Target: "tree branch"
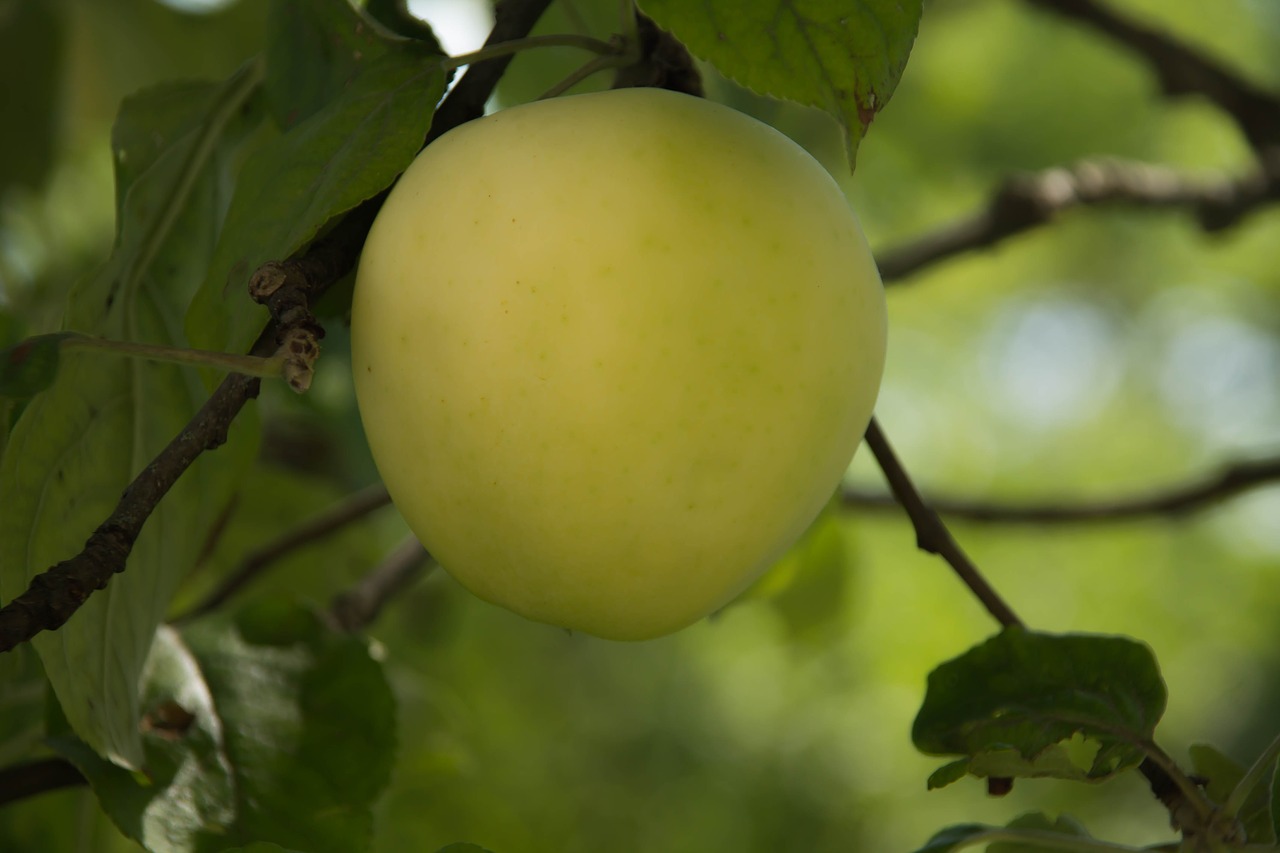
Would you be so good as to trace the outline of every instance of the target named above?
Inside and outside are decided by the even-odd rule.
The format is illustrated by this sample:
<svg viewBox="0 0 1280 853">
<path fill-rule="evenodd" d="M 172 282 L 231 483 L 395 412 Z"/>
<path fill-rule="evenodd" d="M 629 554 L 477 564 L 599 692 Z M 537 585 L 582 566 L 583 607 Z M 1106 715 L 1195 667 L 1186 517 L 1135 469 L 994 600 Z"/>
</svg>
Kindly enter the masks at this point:
<svg viewBox="0 0 1280 853">
<path fill-rule="evenodd" d="M 130 552 L 145 523 L 165 494 L 201 453 L 225 443 L 228 427 L 249 399 L 256 397 L 260 381 L 235 374 L 228 376 L 178 436 L 134 479 L 109 517 L 90 536 L 82 552 L 36 576 L 26 591 L 0 608 L 0 652 L 7 651 L 45 630 L 53 630 L 65 623 L 93 592 L 104 588 L 113 575 L 124 570 Z M 299 356 L 300 369 L 305 374 L 315 356 L 314 341 L 320 331 L 306 306 L 356 265 L 365 237 L 384 196 L 380 195 L 352 210 L 325 236 L 292 260 L 264 265 L 251 279 L 251 290 L 271 311 L 275 321 L 254 345 L 253 354 L 269 354 L 283 347 Z M 489 60 L 472 66 L 438 108 L 427 141 L 483 113 L 483 106 L 510 59 Z M 496 22 L 487 43 L 511 40 L 527 34 L 551 0 L 505 0 L 495 10 Z"/>
<path fill-rule="evenodd" d="M 1028 4 L 1083 24 L 1111 38 L 1141 57 L 1153 68 L 1163 92 L 1170 97 L 1198 94 L 1204 96 L 1233 118 L 1254 148 L 1259 151 L 1280 143 L 1280 97 L 1257 86 L 1237 73 L 1164 32 L 1135 21 L 1093 0 L 1025 0 Z"/>
<path fill-rule="evenodd" d="M 897 501 L 906 512 L 916 532 L 917 545 L 920 549 L 943 558 L 999 624 L 1005 627 L 1023 626 L 1021 620 L 988 582 L 958 544 L 936 512 L 926 505 L 879 426 L 874 416 L 866 430 L 865 439 L 883 473 Z"/>
<path fill-rule="evenodd" d="M 53 630 L 64 624 L 93 592 L 104 588 L 114 574 L 124 570 L 131 549 L 145 523 L 161 499 L 201 453 L 225 443 L 230 424 L 249 399 L 256 397 L 260 380 L 236 374 L 227 377 L 187 426 L 150 462 L 125 491 L 113 512 L 91 535 L 81 552 L 36 576 L 26 591 L 0 608 L 0 651 L 7 651 L 45 630 Z"/>
<path fill-rule="evenodd" d="M 877 261 L 885 283 L 897 282 L 932 263 L 972 250 L 992 247 L 1006 239 L 1054 220 L 1059 214 L 1076 207 L 1114 205 L 1161 209 L 1178 208 L 1191 210 L 1204 230 L 1212 232 L 1228 229 L 1265 204 L 1280 200 L 1280 149 L 1271 149 L 1263 156 L 1255 170 L 1241 176 L 1210 179 L 1194 177 L 1168 167 L 1115 159 L 1091 159 L 1067 166 L 1012 176 L 997 188 L 990 201 L 979 210 L 912 241 L 877 252 Z"/>
<path fill-rule="evenodd" d="M 1004 503 L 974 499 L 931 497 L 928 503 L 942 515 L 974 522 L 1010 524 L 1052 524 L 1123 521 L 1150 516 L 1178 517 L 1214 506 L 1249 490 L 1280 481 L 1280 457 L 1232 463 L 1213 475 L 1169 488 L 1136 495 L 1093 502 L 1068 503 L 1060 501 L 1033 503 Z M 850 488 L 841 491 L 842 505 L 867 509 L 893 509 L 898 505 L 890 495 Z"/>
<path fill-rule="evenodd" d="M 387 602 L 400 592 L 406 589 L 428 570 L 429 554 L 414 536 L 409 536 L 381 563 L 350 588 L 335 597 L 330 608 L 330 613 L 338 629 L 351 633 L 363 630 L 374 622 Z"/>
<path fill-rule="evenodd" d="M 248 585 L 273 563 L 292 552 L 325 537 L 389 504 L 390 497 L 384 486 L 379 483 L 347 496 L 333 505 L 287 530 L 279 536 L 247 554 L 233 573 L 224 579 L 222 584 L 196 606 L 172 620 L 176 624 L 188 622 L 218 608 Z"/>
</svg>

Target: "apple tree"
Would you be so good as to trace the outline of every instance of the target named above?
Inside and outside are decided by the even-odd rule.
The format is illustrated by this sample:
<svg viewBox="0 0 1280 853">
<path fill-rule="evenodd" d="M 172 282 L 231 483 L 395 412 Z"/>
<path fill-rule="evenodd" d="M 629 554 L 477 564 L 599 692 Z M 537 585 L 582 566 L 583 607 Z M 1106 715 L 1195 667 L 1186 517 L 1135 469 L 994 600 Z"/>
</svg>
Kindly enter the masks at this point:
<svg viewBox="0 0 1280 853">
<path fill-rule="evenodd" d="M 704 0 L 437 0 L 11 0 L 1 3 L 0 202 L 0 849 L 189 852 L 720 850 L 1258 851 L 1280 849 L 1276 633 L 1280 419 L 1276 198 L 1280 198 L 1280 10 L 1266 3 L 1114 0 Z"/>
</svg>

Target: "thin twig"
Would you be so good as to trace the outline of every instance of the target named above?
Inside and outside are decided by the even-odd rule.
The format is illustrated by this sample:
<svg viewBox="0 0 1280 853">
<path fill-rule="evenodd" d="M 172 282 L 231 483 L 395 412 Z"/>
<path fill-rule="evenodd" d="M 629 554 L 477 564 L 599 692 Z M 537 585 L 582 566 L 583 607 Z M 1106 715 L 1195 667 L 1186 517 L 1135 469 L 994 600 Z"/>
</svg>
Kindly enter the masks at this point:
<svg viewBox="0 0 1280 853">
<path fill-rule="evenodd" d="M 1116 159 L 1095 159 L 1011 177 L 1004 182 L 981 209 L 913 240 L 875 253 L 884 282 L 896 282 L 933 263 L 969 251 L 991 247 L 1008 238 L 1053 221 L 1061 213 L 1076 207 L 1109 205 L 1165 209 L 1185 209 L 1195 214 L 1202 228 L 1213 233 L 1231 227 L 1265 204 L 1280 200 L 1280 149 L 1269 149 L 1255 170 L 1240 176 L 1209 178 L 1192 176 L 1164 166 Z"/>
<path fill-rule="evenodd" d="M 1165 94 L 1174 97 L 1196 94 L 1204 96 L 1233 118 L 1255 149 L 1260 150 L 1280 143 L 1280 96 L 1261 88 L 1232 70 L 1167 33 L 1139 22 L 1093 0 L 1025 0 L 1029 5 L 1051 12 L 1089 27 L 1111 38 L 1147 61 L 1153 69 Z"/>
<path fill-rule="evenodd" d="M 1214 506 L 1252 489 L 1280 481 L 1280 457 L 1232 463 L 1216 474 L 1179 485 L 1142 494 L 1090 502 L 1069 503 L 1060 501 L 1029 503 L 996 502 L 977 499 L 931 496 L 927 503 L 941 515 L 973 522 L 1008 524 L 1060 524 L 1121 521 L 1153 516 L 1178 517 Z M 846 506 L 864 509 L 896 509 L 897 503 L 890 495 L 847 487 L 841 494 L 841 501 Z"/>
<path fill-rule="evenodd" d="M 923 500 L 897 457 L 875 418 L 872 418 L 865 435 L 865 439 L 895 496 L 909 517 L 915 530 L 918 548 L 943 558 L 999 624 L 1005 627 L 1019 627 L 1023 625 L 1021 620 L 982 575 L 976 566 L 963 551 L 940 518 Z"/>
<path fill-rule="evenodd" d="M 896 498 L 908 515 L 916 533 L 918 548 L 943 558 L 1002 627 L 1026 627 L 1020 619 L 987 581 L 960 547 L 936 512 L 925 503 L 898 459 L 876 420 L 872 418 L 865 435 L 866 442 L 872 451 Z M 1166 765 L 1166 757 L 1153 743 L 1139 769 L 1147 780 L 1153 793 L 1176 819 L 1189 807 L 1196 808 L 1200 800 L 1188 796 L 1184 788 L 1181 771 L 1174 766 L 1176 777 Z"/>
<path fill-rule="evenodd" d="M 451 129 L 483 115 L 486 102 L 512 60 L 510 55 L 490 59 L 471 65 L 437 110 L 426 140 L 429 143 Z M 514 40 L 526 36 L 549 5 L 551 0 L 501 0 L 494 7 L 495 22 L 485 45 L 491 45 Z"/>
<path fill-rule="evenodd" d="M 352 523 L 389 504 L 391 499 L 384 486 L 379 483 L 348 496 L 246 555 L 233 573 L 224 579 L 221 585 L 196 606 L 172 620 L 176 624 L 184 623 L 213 611 L 224 604 L 258 577 L 274 563 L 295 550 L 314 543 Z"/>
<path fill-rule="evenodd" d="M 7 651 L 43 631 L 56 629 L 66 622 L 94 591 L 104 588 L 113 575 L 125 569 L 129 554 L 143 526 L 165 494 L 201 453 L 224 443 L 231 422 L 248 401 L 257 395 L 259 380 L 232 373 L 179 434 L 133 481 L 110 516 L 95 530 L 80 553 L 36 576 L 26 591 L 0 608 L 0 652 Z M 277 320 L 259 339 L 252 352 L 256 355 L 269 355 L 286 343 L 304 346 L 319 333 L 306 305 L 353 268 L 384 193 L 358 206 L 327 234 L 293 260 L 265 265 L 250 282 Z M 437 110 L 427 141 L 478 115 L 510 59 L 501 57 L 472 65 Z M 489 43 L 514 40 L 527 34 L 551 0 L 507 0 L 497 6 Z M 277 336 L 302 331 L 302 340 L 277 340 Z"/>
<path fill-rule="evenodd" d="M 350 588 L 335 597 L 329 610 L 335 623 L 340 629 L 350 633 L 362 631 L 374 622 L 387 602 L 400 592 L 408 588 L 430 568 L 428 553 L 414 536 L 409 536 L 382 562 Z"/>
<path fill-rule="evenodd" d="M 447 72 L 486 60 L 513 55 L 531 49 L 545 47 L 564 47 L 577 48 L 601 55 L 617 53 L 621 47 L 615 43 L 580 34 L 568 33 L 530 36 L 510 42 L 489 44 L 476 51 L 461 55 L 446 57 L 442 62 L 442 66 Z"/>
</svg>

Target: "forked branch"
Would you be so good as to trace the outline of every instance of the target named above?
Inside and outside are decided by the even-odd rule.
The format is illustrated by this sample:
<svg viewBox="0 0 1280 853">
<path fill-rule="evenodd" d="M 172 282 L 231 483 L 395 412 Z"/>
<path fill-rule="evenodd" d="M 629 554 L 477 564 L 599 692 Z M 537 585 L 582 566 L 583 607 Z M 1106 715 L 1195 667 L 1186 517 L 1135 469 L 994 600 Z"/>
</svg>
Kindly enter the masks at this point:
<svg viewBox="0 0 1280 853">
<path fill-rule="evenodd" d="M 1238 176 L 1210 178 L 1190 175 L 1168 167 L 1117 159 L 1095 159 L 1007 178 L 980 209 L 909 242 L 877 252 L 877 264 L 886 283 L 896 283 L 928 265 L 973 250 L 990 248 L 1009 238 L 1051 222 L 1061 214 L 1077 207 L 1120 206 L 1150 209 L 1179 209 L 1191 212 L 1205 231 L 1215 232 L 1230 228 L 1264 205 L 1280 200 L 1280 148 L 1269 150 L 1255 169 Z"/>
<path fill-rule="evenodd" d="M 981 499 L 931 496 L 928 504 L 943 516 L 972 522 L 1006 524 L 1061 524 L 1124 521 L 1147 517 L 1178 517 L 1212 507 L 1253 489 L 1280 482 L 1280 457 L 1233 462 L 1214 474 L 1173 486 L 1130 496 L 1072 503 L 1060 501 L 1028 503 L 1000 502 Z M 845 488 L 840 495 L 845 506 L 867 509 L 897 509 L 897 503 L 890 495 L 861 489 Z"/>
<path fill-rule="evenodd" d="M 1164 93 L 1172 97 L 1198 94 L 1205 97 L 1233 118 L 1253 147 L 1260 152 L 1280 143 L 1280 96 L 1261 88 L 1229 68 L 1163 31 L 1130 18 L 1094 0 L 1025 0 L 1028 4 L 1072 20 L 1107 36 L 1142 58 L 1152 67 Z"/>
</svg>

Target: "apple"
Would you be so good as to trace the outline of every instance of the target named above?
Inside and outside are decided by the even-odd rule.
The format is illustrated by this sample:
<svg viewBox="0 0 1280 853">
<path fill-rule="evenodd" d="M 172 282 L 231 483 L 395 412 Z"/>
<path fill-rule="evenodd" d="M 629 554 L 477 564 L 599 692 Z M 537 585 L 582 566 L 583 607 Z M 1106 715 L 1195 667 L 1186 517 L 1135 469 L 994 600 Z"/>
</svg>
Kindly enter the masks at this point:
<svg viewBox="0 0 1280 853">
<path fill-rule="evenodd" d="M 639 640 L 674 632 L 722 606 L 767 569 L 802 533 L 833 494 L 869 421 L 881 378 L 887 340 L 883 287 L 858 221 L 834 180 L 803 149 L 774 129 L 726 106 L 666 90 L 626 89 L 540 101 L 506 109 L 446 133 L 422 152 L 394 186 L 367 238 L 352 299 L 352 358 L 358 405 L 374 459 L 398 510 L 438 563 L 473 594 L 532 619 L 610 639 Z"/>
</svg>

